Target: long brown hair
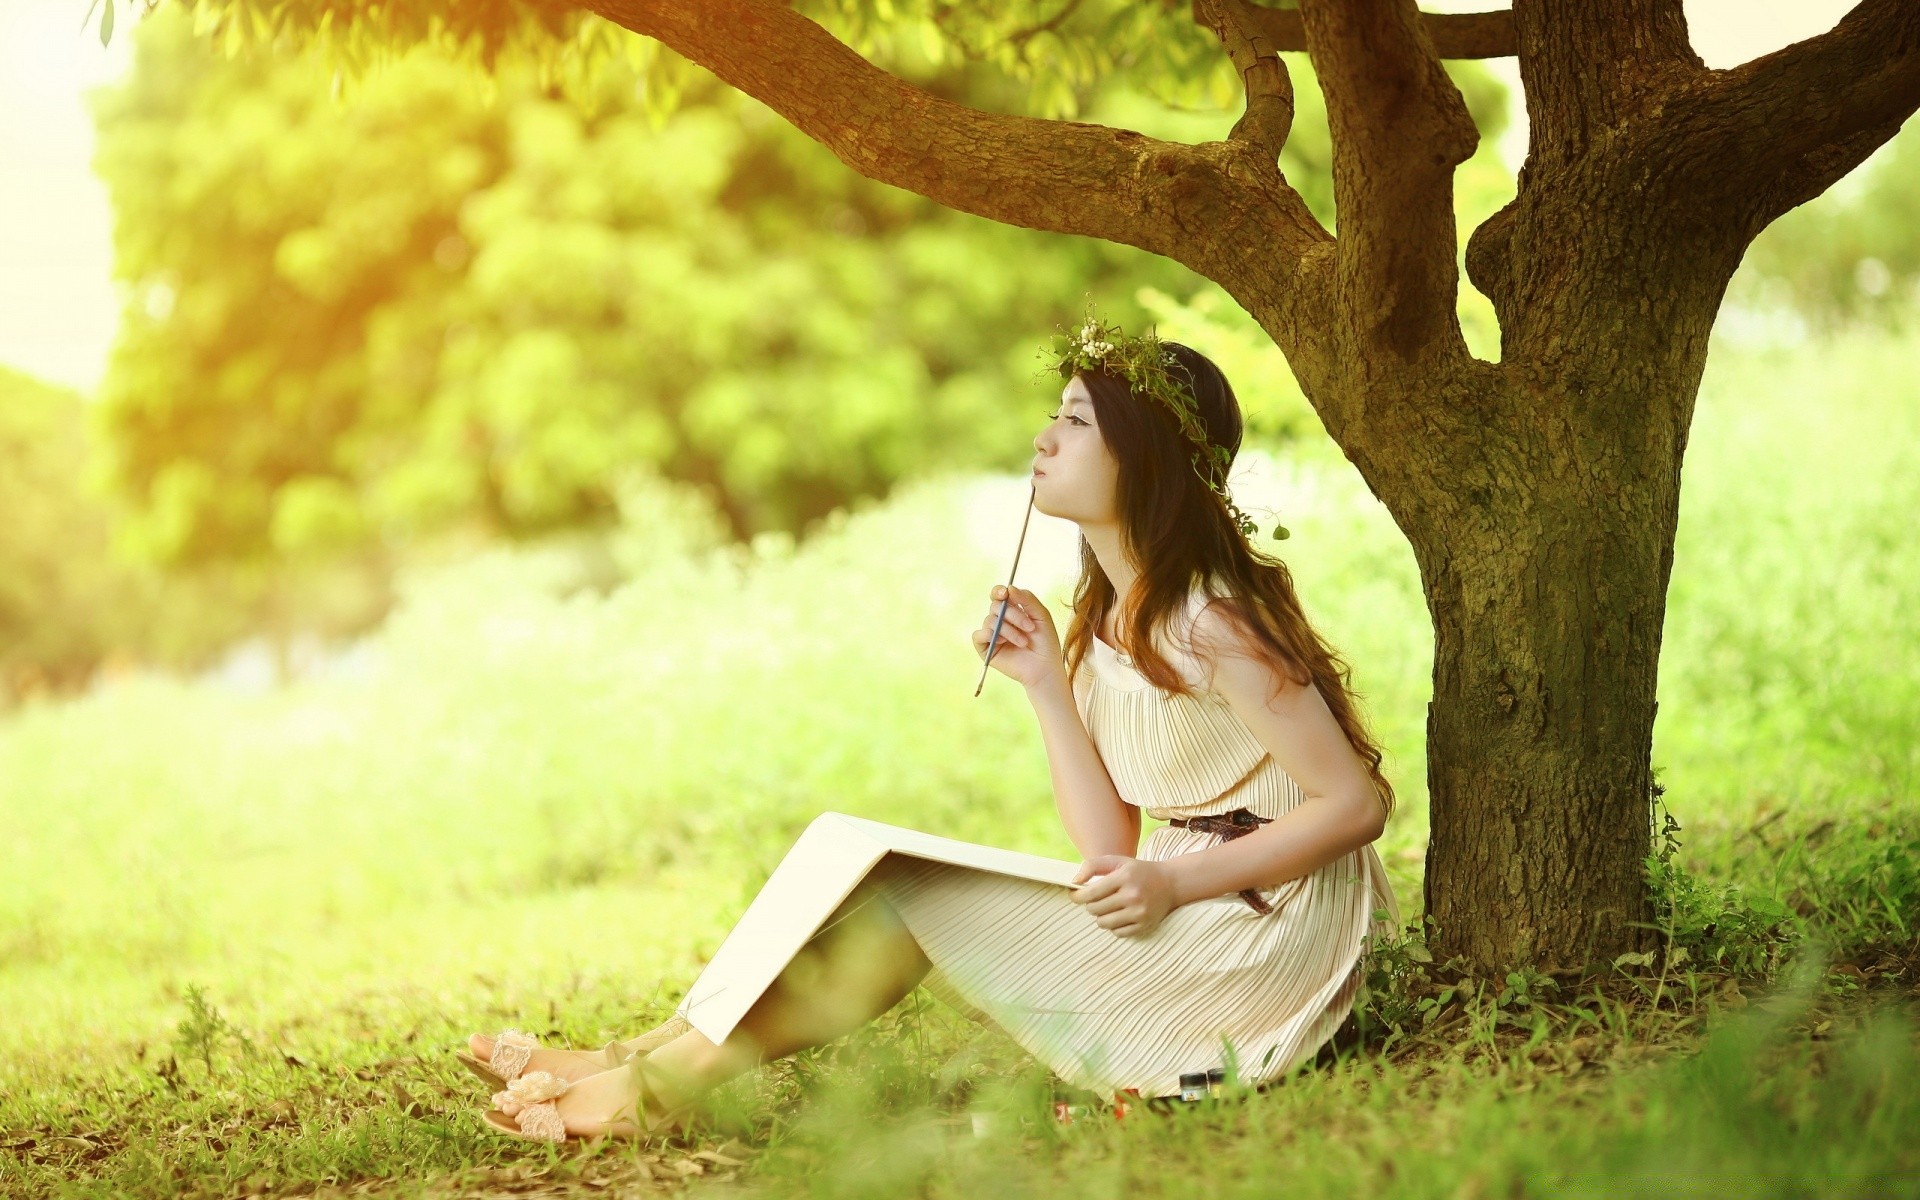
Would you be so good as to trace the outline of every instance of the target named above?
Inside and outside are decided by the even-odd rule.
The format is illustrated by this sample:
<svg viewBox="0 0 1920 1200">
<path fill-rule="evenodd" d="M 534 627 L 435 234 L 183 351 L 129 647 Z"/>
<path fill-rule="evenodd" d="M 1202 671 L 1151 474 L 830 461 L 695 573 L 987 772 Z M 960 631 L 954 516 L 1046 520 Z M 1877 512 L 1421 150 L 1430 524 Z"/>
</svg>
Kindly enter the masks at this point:
<svg viewBox="0 0 1920 1200">
<path fill-rule="evenodd" d="M 1297 685 L 1314 684 L 1374 783 L 1389 815 L 1395 806 L 1395 790 L 1380 768 L 1384 753 L 1359 714 L 1349 665 L 1315 630 L 1298 601 L 1290 571 L 1283 561 L 1256 548 L 1240 533 L 1223 501 L 1198 474 L 1190 458 L 1194 449 L 1181 434 L 1177 420 L 1160 402 L 1135 394 L 1123 378 L 1100 371 L 1082 371 L 1104 442 L 1119 464 L 1116 501 L 1127 547 L 1137 556 L 1136 610 L 1121 614 L 1126 645 L 1136 670 L 1156 688 L 1186 696 L 1194 690 L 1160 652 L 1155 634 L 1187 600 L 1196 581 L 1203 581 L 1229 616 L 1267 648 L 1283 673 Z M 1219 368 L 1203 354 L 1177 342 L 1161 342 L 1178 360 L 1170 373 L 1192 389 L 1208 440 L 1236 455 L 1244 432 L 1239 402 Z M 1095 635 L 1119 597 L 1084 537 L 1081 541 L 1081 571 L 1064 640 L 1065 665 L 1069 678 L 1075 677 Z"/>
</svg>

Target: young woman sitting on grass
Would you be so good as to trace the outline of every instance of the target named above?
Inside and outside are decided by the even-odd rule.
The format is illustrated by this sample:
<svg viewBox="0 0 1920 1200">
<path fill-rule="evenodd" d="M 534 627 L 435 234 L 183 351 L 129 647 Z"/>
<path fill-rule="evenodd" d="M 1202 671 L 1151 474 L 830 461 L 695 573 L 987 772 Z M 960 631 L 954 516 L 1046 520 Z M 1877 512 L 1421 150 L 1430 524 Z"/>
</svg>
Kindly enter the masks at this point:
<svg viewBox="0 0 1920 1200">
<path fill-rule="evenodd" d="M 900 854 L 884 855 L 719 1042 L 691 1027 L 686 1004 L 660 1029 L 595 1052 L 538 1047 L 526 1034 L 474 1035 L 463 1061 L 498 1087 L 487 1121 L 507 1133 L 543 1138 L 632 1136 L 669 1126 L 712 1088 L 756 1066 L 841 1037 L 885 1012 L 921 982 L 971 1016 L 996 1023 L 1071 1084 L 1113 1094 L 1174 1095 L 1184 1074 L 1225 1067 L 1249 1084 L 1276 1079 L 1315 1054 L 1351 1009 L 1368 940 L 1398 927 L 1399 911 L 1375 849 L 1395 796 L 1348 686 L 1349 669 L 1306 620 L 1285 563 L 1254 548 L 1254 530 L 1224 490 L 1244 425 L 1234 393 L 1214 363 L 1185 345 L 1125 335 L 1093 322 L 1057 344 L 1062 402 L 1034 441 L 1033 505 L 1080 527 L 1082 569 L 1064 642 L 1045 603 L 1015 586 L 989 664 L 1023 686 L 1041 728 L 1060 821 L 1083 858 L 1075 889 Z M 1007 589 L 994 586 L 973 646 L 985 658 Z M 1143 814 L 1167 822 L 1141 841 Z"/>
</svg>

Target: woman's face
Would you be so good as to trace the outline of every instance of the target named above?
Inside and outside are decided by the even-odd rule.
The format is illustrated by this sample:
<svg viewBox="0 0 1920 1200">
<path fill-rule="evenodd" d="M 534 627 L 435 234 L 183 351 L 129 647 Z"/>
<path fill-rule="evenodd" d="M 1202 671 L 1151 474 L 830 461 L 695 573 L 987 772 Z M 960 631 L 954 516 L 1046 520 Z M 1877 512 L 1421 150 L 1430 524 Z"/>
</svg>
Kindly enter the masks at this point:
<svg viewBox="0 0 1920 1200">
<path fill-rule="evenodd" d="M 1096 424 L 1092 398 L 1082 377 L 1074 375 L 1063 390 L 1061 403 L 1034 442 L 1037 452 L 1033 462 L 1034 507 L 1045 514 L 1079 522 L 1112 523 L 1118 519 L 1116 498 L 1118 467 Z"/>
</svg>

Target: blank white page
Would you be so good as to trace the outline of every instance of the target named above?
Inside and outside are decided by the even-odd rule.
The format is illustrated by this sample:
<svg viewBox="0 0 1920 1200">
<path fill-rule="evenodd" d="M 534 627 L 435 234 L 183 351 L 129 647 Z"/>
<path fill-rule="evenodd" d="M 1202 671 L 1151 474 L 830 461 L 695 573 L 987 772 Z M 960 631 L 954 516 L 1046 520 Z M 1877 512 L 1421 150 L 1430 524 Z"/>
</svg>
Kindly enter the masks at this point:
<svg viewBox="0 0 1920 1200">
<path fill-rule="evenodd" d="M 1081 864 L 962 841 L 840 813 L 824 813 L 807 826 L 696 980 L 678 1011 L 704 1036 L 719 1044 L 797 953 L 883 856 L 894 853 L 1068 887 Z"/>
</svg>

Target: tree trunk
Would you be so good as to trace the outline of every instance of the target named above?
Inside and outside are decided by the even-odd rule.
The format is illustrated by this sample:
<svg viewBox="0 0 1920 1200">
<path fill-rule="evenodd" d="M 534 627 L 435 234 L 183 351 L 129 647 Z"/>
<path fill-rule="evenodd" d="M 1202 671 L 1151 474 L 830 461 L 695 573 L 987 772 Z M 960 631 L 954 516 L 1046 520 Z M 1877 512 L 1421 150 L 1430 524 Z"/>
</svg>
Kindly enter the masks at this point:
<svg viewBox="0 0 1920 1200">
<path fill-rule="evenodd" d="M 1424 893 L 1430 947 L 1442 958 L 1456 954 L 1483 968 L 1569 969 L 1646 945 L 1651 932 L 1631 924 L 1652 919 L 1642 863 L 1650 848 L 1650 753 L 1663 612 L 1675 530 L 1676 491 L 1645 478 L 1610 495 L 1593 487 L 1542 476 L 1490 500 L 1484 519 L 1448 528 L 1423 528 L 1413 535 L 1436 637 L 1433 698 L 1427 718 L 1431 828 Z M 1644 520 L 1593 523 L 1587 515 L 1627 505 L 1644 511 Z"/>
<path fill-rule="evenodd" d="M 1669 286 L 1661 302 L 1643 305 L 1640 287 L 1540 289 L 1554 351 L 1532 350 L 1530 369 L 1472 361 L 1466 371 L 1407 372 L 1420 394 L 1394 395 L 1388 377 L 1356 378 L 1349 357 L 1332 351 L 1317 383 L 1343 393 L 1336 435 L 1411 541 L 1437 638 L 1427 744 L 1431 831 L 1425 878 L 1428 946 L 1440 960 L 1460 954 L 1476 969 L 1572 969 L 1649 945 L 1655 937 L 1643 863 L 1651 848 L 1651 749 L 1659 655 L 1676 530 L 1682 457 L 1722 279 L 1719 254 L 1688 263 L 1702 286 Z"/>
</svg>

